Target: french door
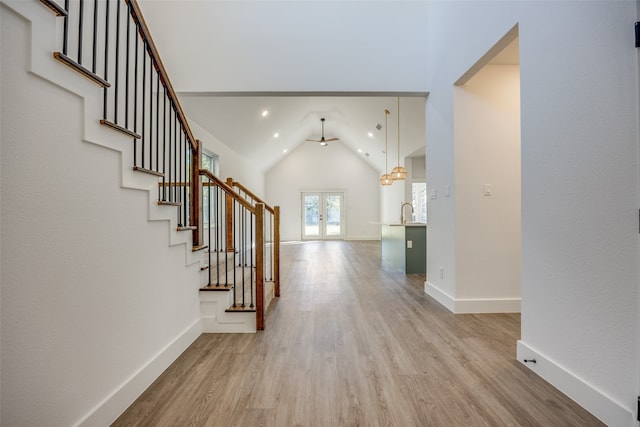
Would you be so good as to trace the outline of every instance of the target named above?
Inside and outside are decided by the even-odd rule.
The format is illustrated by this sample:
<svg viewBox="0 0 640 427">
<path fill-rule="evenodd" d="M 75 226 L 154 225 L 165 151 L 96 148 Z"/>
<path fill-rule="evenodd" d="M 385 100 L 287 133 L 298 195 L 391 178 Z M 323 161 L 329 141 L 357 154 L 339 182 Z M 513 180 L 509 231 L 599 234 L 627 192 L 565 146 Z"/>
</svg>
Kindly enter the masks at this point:
<svg viewBox="0 0 640 427">
<path fill-rule="evenodd" d="M 340 192 L 303 192 L 301 197 L 302 207 L 302 236 L 303 240 L 316 239 L 344 239 L 343 208 L 344 193 Z"/>
</svg>

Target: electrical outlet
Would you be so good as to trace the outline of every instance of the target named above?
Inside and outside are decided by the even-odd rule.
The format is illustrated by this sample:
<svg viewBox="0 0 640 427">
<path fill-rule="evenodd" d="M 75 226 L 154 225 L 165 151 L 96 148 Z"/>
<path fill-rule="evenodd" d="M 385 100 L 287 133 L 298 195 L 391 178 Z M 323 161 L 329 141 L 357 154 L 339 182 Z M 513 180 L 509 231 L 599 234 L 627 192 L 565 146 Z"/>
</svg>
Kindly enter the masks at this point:
<svg viewBox="0 0 640 427">
<path fill-rule="evenodd" d="M 412 242 L 413 244 L 412 240 L 407 240 L 407 247 L 408 249 L 412 249 Z"/>
</svg>

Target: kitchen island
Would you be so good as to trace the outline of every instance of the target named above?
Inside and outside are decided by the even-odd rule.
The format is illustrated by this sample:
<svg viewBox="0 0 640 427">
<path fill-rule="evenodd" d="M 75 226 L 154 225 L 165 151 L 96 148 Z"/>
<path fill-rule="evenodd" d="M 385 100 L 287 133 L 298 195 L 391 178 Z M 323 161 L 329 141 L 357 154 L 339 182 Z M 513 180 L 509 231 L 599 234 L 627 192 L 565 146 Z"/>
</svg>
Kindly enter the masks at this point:
<svg viewBox="0 0 640 427">
<path fill-rule="evenodd" d="M 383 269 L 387 271 L 398 272 L 408 274 L 426 274 L 426 224 L 422 223 L 408 223 L 406 224 L 383 224 L 381 231 L 381 260 Z"/>
</svg>

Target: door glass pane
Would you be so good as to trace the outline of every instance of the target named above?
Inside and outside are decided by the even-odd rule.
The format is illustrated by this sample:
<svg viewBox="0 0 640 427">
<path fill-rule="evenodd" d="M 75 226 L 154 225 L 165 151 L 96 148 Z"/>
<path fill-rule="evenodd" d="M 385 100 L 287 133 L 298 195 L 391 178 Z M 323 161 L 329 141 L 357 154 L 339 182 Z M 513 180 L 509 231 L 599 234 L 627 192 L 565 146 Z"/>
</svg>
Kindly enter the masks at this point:
<svg viewBox="0 0 640 427">
<path fill-rule="evenodd" d="M 341 196 L 336 194 L 331 195 L 326 195 L 325 199 L 326 201 L 326 236 L 341 236 Z"/>
<path fill-rule="evenodd" d="M 320 199 L 319 195 L 304 195 L 304 207 L 305 211 L 304 218 L 304 236 L 320 236 Z"/>
</svg>

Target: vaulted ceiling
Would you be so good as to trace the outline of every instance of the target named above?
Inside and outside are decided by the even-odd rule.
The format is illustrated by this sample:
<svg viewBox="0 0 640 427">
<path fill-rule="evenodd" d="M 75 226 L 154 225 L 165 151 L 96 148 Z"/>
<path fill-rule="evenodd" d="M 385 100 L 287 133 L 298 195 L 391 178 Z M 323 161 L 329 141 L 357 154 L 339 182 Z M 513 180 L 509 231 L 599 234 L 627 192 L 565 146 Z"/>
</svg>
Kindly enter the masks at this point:
<svg viewBox="0 0 640 427">
<path fill-rule="evenodd" d="M 398 123 L 400 127 L 401 157 L 425 153 L 425 105 L 427 93 L 425 53 L 427 46 L 425 23 L 426 2 L 398 0 L 377 1 L 279 0 L 140 0 L 146 20 L 187 115 L 224 144 L 266 171 L 299 145 L 312 143 L 304 140 L 319 137 L 321 132 L 320 118 L 325 117 L 325 136 L 341 139 L 331 144 L 344 144 L 382 174 L 387 160 L 390 169 L 398 162 Z M 500 63 L 514 63 L 514 50 L 495 59 Z M 384 128 L 385 110 L 390 110 L 388 127 Z M 398 120 L 398 99 L 400 103 L 400 120 Z M 388 159 L 385 154 L 388 142 Z"/>
<path fill-rule="evenodd" d="M 400 136 L 402 157 L 412 153 L 424 146 L 424 97 L 362 96 L 211 96 L 204 94 L 182 93 L 180 98 L 187 115 L 216 137 L 244 157 L 265 165 L 268 169 L 301 144 L 318 144 L 305 139 L 319 139 L 322 131 L 320 118 L 325 118 L 325 138 L 336 137 L 340 140 L 331 142 L 324 148 L 330 151 L 333 144 L 343 144 L 380 172 L 385 168 L 385 146 L 388 142 L 390 168 L 397 164 L 398 117 L 397 113 L 398 99 L 400 99 Z M 391 112 L 388 117 L 388 127 L 385 128 L 385 109 Z"/>
</svg>

